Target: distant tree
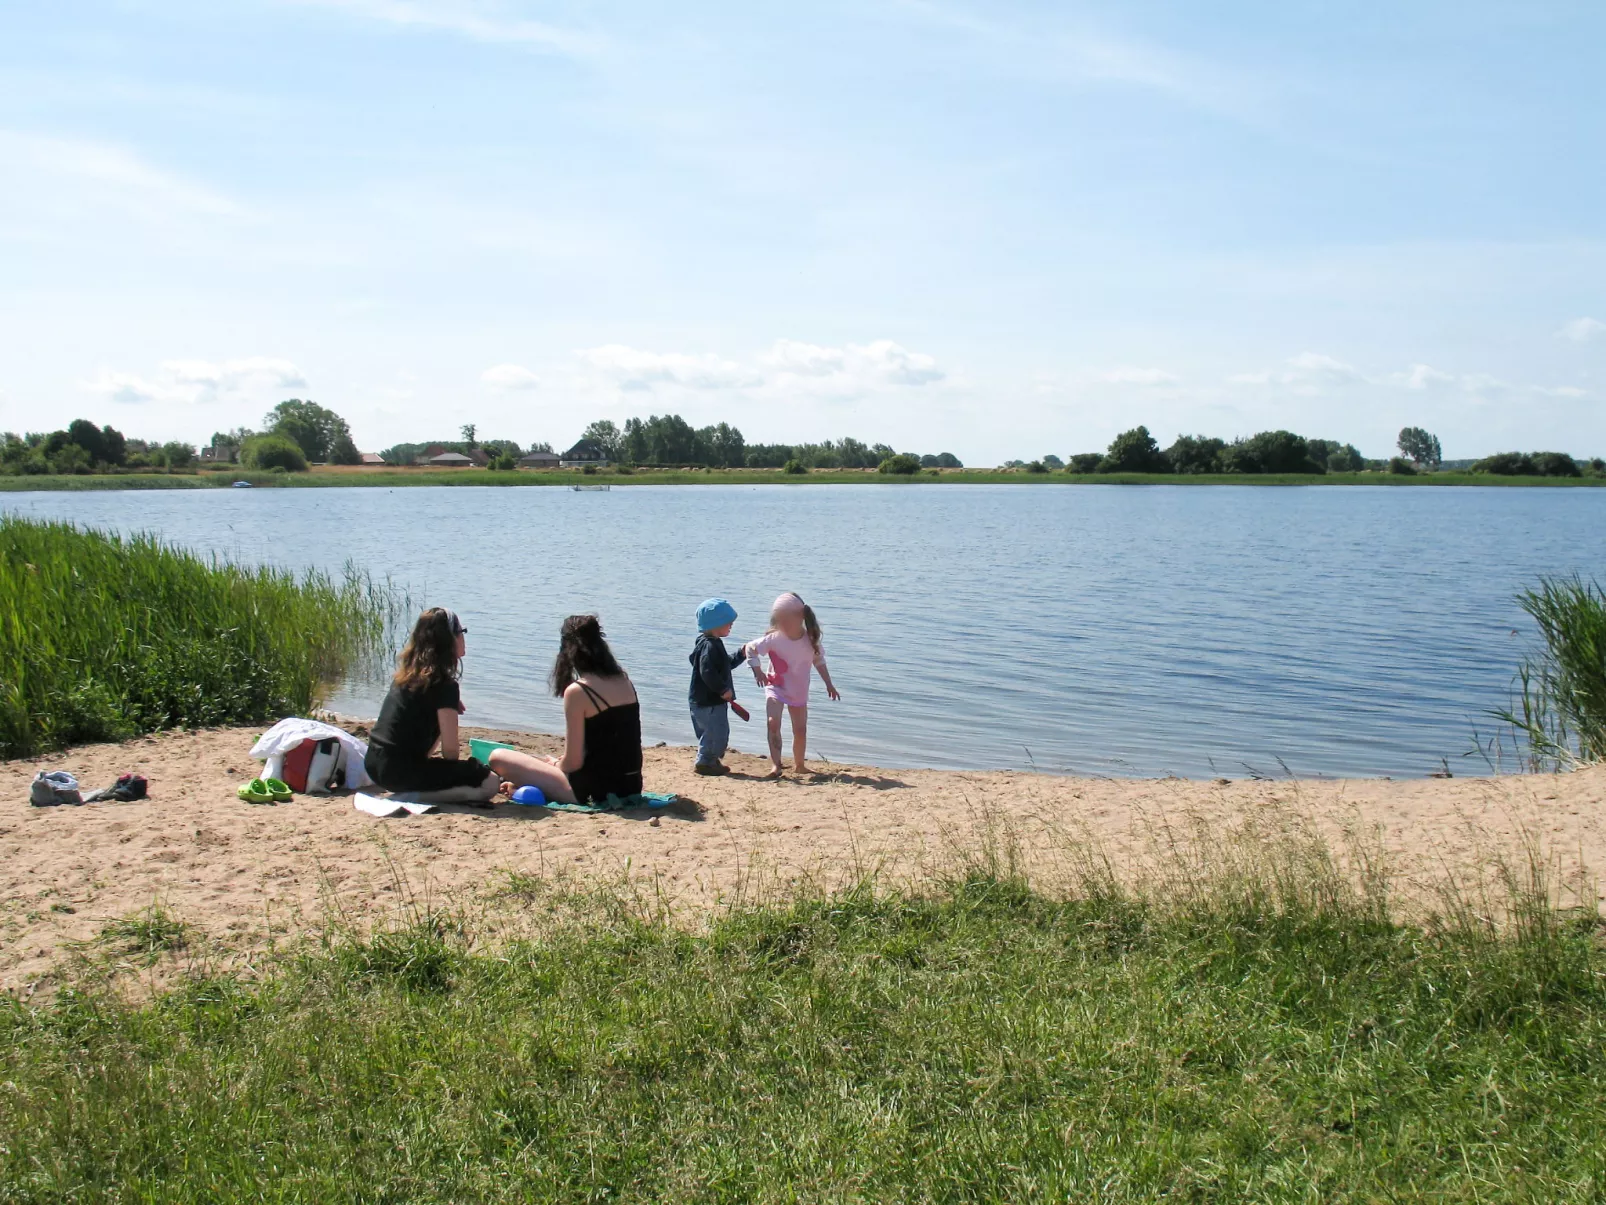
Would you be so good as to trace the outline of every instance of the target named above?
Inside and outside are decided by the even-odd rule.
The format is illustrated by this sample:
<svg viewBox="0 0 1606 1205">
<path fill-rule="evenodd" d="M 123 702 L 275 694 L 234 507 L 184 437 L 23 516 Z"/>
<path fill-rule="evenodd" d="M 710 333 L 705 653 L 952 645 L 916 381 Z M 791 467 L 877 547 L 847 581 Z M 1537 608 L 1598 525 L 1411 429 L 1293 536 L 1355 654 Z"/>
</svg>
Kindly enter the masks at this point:
<svg viewBox="0 0 1606 1205">
<path fill-rule="evenodd" d="M 721 467 L 737 467 L 745 463 L 745 441 L 739 429 L 723 422 L 715 426 L 703 427 L 698 433 L 698 446 L 696 458 L 709 465 Z"/>
<path fill-rule="evenodd" d="M 462 442 L 470 449 L 478 448 L 478 444 L 476 439 L 477 431 L 477 426 L 471 423 L 460 426 L 460 434 Z"/>
<path fill-rule="evenodd" d="M 1329 472 L 1358 472 L 1367 468 L 1368 463 L 1365 457 L 1351 444 L 1345 444 L 1329 451 L 1325 461 Z"/>
<path fill-rule="evenodd" d="M 899 475 L 913 475 L 919 472 L 921 466 L 917 457 L 909 454 L 898 454 L 894 453 L 882 460 L 877 467 L 877 471 L 882 474 Z"/>
<path fill-rule="evenodd" d="M 1235 440 L 1221 450 L 1220 459 L 1223 472 L 1282 474 L 1321 474 L 1327 472 L 1325 463 L 1319 464 L 1311 459 L 1308 443 L 1304 438 L 1284 429 L 1258 433 L 1246 439 Z"/>
<path fill-rule="evenodd" d="M 783 473 L 790 475 L 802 475 L 808 473 L 808 468 L 800 461 L 794 458 L 786 461 L 783 467 Z"/>
<path fill-rule="evenodd" d="M 948 469 L 961 469 L 964 467 L 963 463 L 955 454 L 948 452 L 944 452 L 937 455 L 937 467 Z"/>
<path fill-rule="evenodd" d="M 308 460 L 302 448 L 297 442 L 282 434 L 272 432 L 253 436 L 243 444 L 240 454 L 240 462 L 244 467 L 261 471 L 279 468 L 293 472 L 302 472 L 308 469 Z"/>
<path fill-rule="evenodd" d="M 1047 474 L 1050 470 L 1048 466 L 1041 460 L 1035 460 L 1026 464 L 1025 471 L 1030 474 Z"/>
<path fill-rule="evenodd" d="M 1100 463 L 1104 459 L 1103 454 L 1095 452 L 1090 453 L 1074 454 L 1069 458 L 1068 471 L 1075 474 L 1090 474 L 1096 472 Z"/>
<path fill-rule="evenodd" d="M 1526 454 L 1515 452 L 1508 452 L 1493 455 L 1474 462 L 1470 471 L 1507 476 L 1529 476 L 1536 475 L 1535 467 L 1531 457 Z"/>
<path fill-rule="evenodd" d="M 1139 426 L 1116 436 L 1098 467 L 1098 471 L 1104 473 L 1128 472 L 1147 473 L 1168 473 L 1171 467 L 1146 426 Z"/>
<path fill-rule="evenodd" d="M 264 417 L 265 431 L 286 437 L 296 443 L 308 461 L 356 464 L 359 458 L 346 421 L 332 411 L 311 401 L 299 399 L 290 399 L 279 404 Z"/>
<path fill-rule="evenodd" d="M 1053 454 L 1049 454 L 1041 457 L 1041 462 L 1047 470 L 1056 471 L 1062 470 L 1065 466 L 1065 462 L 1058 456 Z"/>
<path fill-rule="evenodd" d="M 1397 442 L 1397 446 L 1402 454 L 1410 458 L 1415 464 L 1435 468 L 1440 464 L 1442 457 L 1440 442 L 1436 436 L 1420 427 L 1406 427 L 1400 431 Z"/>
<path fill-rule="evenodd" d="M 589 424 L 582 433 L 581 440 L 591 440 L 603 449 L 610 461 L 617 462 L 626 459 L 624 440 L 620 431 L 611 420 L 598 420 Z"/>
<path fill-rule="evenodd" d="M 1387 470 L 1392 474 L 1410 476 L 1417 473 L 1415 463 L 1402 457 L 1397 456 L 1390 459 Z"/>
<path fill-rule="evenodd" d="M 539 453 L 552 453 L 554 449 L 549 442 L 539 441 L 529 445 L 528 451 L 530 454 Z"/>
<path fill-rule="evenodd" d="M 1164 454 L 1173 471 L 1179 474 L 1204 474 L 1220 472 L 1220 454 L 1226 445 L 1222 439 L 1203 436 L 1179 436 Z"/>
<path fill-rule="evenodd" d="M 1578 477 L 1582 475 L 1577 462 L 1569 455 L 1556 452 L 1537 452 L 1530 454 L 1535 473 L 1542 476 L 1559 477 Z"/>
</svg>

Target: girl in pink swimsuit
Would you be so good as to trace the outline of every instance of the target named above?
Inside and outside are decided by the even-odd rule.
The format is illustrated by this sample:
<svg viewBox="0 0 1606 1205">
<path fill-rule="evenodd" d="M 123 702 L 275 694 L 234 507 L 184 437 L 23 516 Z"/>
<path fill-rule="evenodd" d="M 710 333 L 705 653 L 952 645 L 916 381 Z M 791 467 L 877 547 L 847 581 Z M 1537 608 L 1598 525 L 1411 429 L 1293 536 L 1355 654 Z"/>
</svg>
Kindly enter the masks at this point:
<svg viewBox="0 0 1606 1205">
<path fill-rule="evenodd" d="M 778 779 L 783 773 L 781 722 L 783 709 L 790 713 L 793 736 L 794 770 L 807 774 L 806 762 L 807 708 L 812 670 L 817 670 L 832 701 L 841 698 L 829 674 L 820 640 L 821 628 L 812 610 L 797 594 L 788 592 L 777 598 L 772 608 L 770 629 L 761 637 L 743 646 L 758 683 L 765 688 L 768 744 L 773 767 L 769 777 Z M 770 671 L 763 670 L 761 658 L 768 656 Z"/>
</svg>

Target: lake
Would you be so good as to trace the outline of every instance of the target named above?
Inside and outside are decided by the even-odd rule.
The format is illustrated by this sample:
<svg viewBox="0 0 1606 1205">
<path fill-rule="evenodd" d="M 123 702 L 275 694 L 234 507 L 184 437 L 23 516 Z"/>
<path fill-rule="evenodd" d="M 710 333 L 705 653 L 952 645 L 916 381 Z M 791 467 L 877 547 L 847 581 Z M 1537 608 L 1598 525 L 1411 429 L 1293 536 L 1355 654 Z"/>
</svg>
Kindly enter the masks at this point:
<svg viewBox="0 0 1606 1205">
<path fill-rule="evenodd" d="M 1542 489 L 816 485 L 617 487 L 605 493 L 552 488 L 281 489 L 4 494 L 0 508 L 118 530 L 153 530 L 173 542 L 242 561 L 338 570 L 347 559 L 407 587 L 416 601 L 458 609 L 471 631 L 463 684 L 468 724 L 557 732 L 561 710 L 544 685 L 563 616 L 594 610 L 641 691 L 646 741 L 691 742 L 685 699 L 696 604 L 709 594 L 729 597 L 741 613 L 733 640 L 759 635 L 774 595 L 794 588 L 817 609 L 841 703 L 831 704 L 818 689 L 811 710 L 811 749 L 825 758 L 895 767 L 1018 768 L 1105 775 L 1426 775 L 1446 761 L 1457 774 L 1488 771 L 1469 751 L 1491 708 L 1503 705 L 1531 631 L 1513 596 L 1541 574 L 1599 574 L 1606 549 L 1606 491 Z M 343 712 L 376 713 L 383 681 L 348 682 L 330 702 Z M 755 724 L 732 723 L 736 748 L 763 753 L 762 710 Z M 748 673 L 738 670 L 738 698 L 761 702 Z"/>
</svg>

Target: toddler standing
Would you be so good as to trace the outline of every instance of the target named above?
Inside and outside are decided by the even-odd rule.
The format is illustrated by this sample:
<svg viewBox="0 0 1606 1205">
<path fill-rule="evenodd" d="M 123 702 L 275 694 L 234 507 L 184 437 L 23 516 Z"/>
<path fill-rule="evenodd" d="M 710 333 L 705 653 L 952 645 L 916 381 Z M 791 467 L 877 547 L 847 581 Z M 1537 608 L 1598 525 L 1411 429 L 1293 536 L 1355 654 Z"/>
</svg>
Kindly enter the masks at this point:
<svg viewBox="0 0 1606 1205">
<path fill-rule="evenodd" d="M 698 739 L 698 755 L 694 770 L 698 775 L 713 776 L 729 774 L 729 770 L 722 761 L 729 744 L 729 710 L 733 709 L 745 721 L 749 714 L 735 700 L 731 669 L 747 658 L 745 648 L 739 648 L 735 654 L 727 654 L 722 638 L 729 635 L 737 613 L 732 605 L 724 598 L 710 598 L 697 608 L 697 622 L 700 633 L 689 659 L 693 668 L 689 693 L 689 703 L 694 730 Z"/>
<path fill-rule="evenodd" d="M 829 674 L 821 642 L 821 628 L 812 609 L 794 592 L 779 595 L 772 608 L 770 631 L 742 647 L 758 681 L 765 687 L 768 745 L 773 767 L 769 777 L 778 778 L 783 772 L 781 723 L 783 709 L 790 714 L 793 737 L 794 769 L 806 774 L 807 708 L 812 669 L 818 671 L 832 701 L 841 698 Z M 760 658 L 768 655 L 771 668 L 767 674 L 761 667 Z"/>
</svg>

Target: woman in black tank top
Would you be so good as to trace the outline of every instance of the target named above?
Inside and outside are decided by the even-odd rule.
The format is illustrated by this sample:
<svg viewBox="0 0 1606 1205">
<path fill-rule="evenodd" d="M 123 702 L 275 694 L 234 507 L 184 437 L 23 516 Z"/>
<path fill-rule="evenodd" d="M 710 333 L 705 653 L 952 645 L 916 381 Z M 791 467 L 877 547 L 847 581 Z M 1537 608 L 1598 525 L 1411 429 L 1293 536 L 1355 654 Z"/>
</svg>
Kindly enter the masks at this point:
<svg viewBox="0 0 1606 1205">
<path fill-rule="evenodd" d="M 550 679 L 554 694 L 563 699 L 566 725 L 565 749 L 561 758 L 539 758 L 512 750 L 495 750 L 489 759 L 492 768 L 513 787 L 533 784 L 554 802 L 604 802 L 610 795 L 625 798 L 643 790 L 640 709 L 634 686 L 611 652 L 596 615 L 571 616 L 563 623 L 560 648 Z"/>
</svg>

